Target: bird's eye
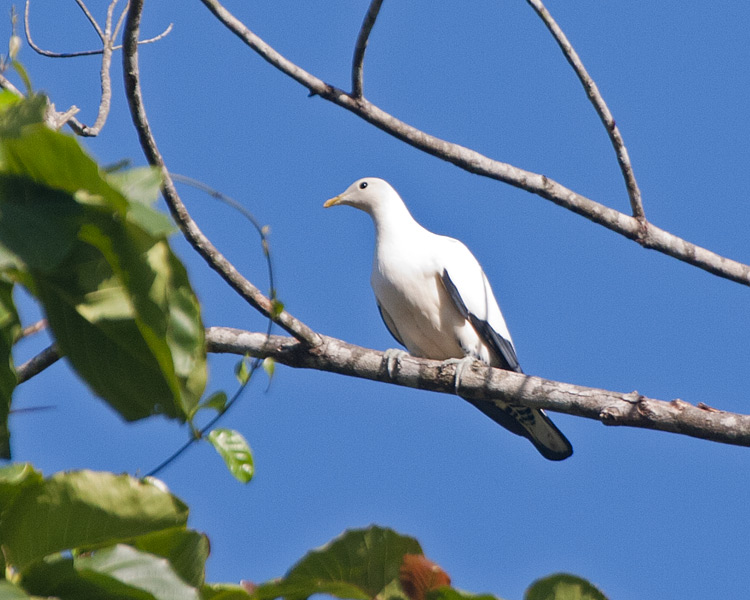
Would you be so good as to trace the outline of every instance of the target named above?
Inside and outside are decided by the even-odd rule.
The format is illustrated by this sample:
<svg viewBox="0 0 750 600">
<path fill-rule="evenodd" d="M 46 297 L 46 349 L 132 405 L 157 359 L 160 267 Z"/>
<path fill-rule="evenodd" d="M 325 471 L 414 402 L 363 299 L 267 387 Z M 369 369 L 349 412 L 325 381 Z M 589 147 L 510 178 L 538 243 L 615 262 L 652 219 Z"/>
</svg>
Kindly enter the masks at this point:
<svg viewBox="0 0 750 600">
<path fill-rule="evenodd" d="M 364 181 L 366 182 L 361 182 L 359 186 L 360 189 L 364 189 L 368 186 L 368 182 Z"/>
</svg>

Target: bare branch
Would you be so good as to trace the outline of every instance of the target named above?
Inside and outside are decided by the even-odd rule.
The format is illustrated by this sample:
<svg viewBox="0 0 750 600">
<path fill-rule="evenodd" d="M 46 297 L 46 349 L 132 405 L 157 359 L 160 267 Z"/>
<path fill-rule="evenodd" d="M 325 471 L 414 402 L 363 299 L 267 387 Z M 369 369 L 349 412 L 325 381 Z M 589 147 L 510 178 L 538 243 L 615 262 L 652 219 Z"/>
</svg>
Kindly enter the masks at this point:
<svg viewBox="0 0 750 600">
<path fill-rule="evenodd" d="M 26 4 L 24 18 L 24 28 L 27 41 L 32 49 L 37 53 L 46 57 L 55 58 L 72 58 L 85 56 L 100 55 L 104 52 L 103 48 L 99 49 L 60 53 L 47 50 L 40 47 L 33 41 L 30 30 L 29 17 L 29 10 L 30 0 L 26 0 Z M 149 44 L 160 40 L 168 35 L 173 30 L 173 23 L 170 23 L 164 31 L 154 37 L 144 40 L 140 40 L 138 44 Z M 103 43 L 105 41 L 104 33 L 88 11 L 88 9 L 84 9 L 90 22 L 94 25 Z M 111 36 L 112 40 L 116 38 L 126 13 L 127 8 L 126 6 Z M 115 51 L 122 49 L 122 45 L 113 45 L 111 49 Z M 84 3 L 77 1 L 80 5 Z"/>
<path fill-rule="evenodd" d="M 370 4 L 366 15 L 361 27 L 355 47 L 352 68 L 352 96 L 360 99 L 363 95 L 363 65 L 364 57 L 370 34 L 378 15 L 383 0 L 373 0 Z"/>
<path fill-rule="evenodd" d="M 471 149 L 434 137 L 399 120 L 363 98 L 356 98 L 337 88 L 326 83 L 285 58 L 250 30 L 216 0 L 201 0 L 206 7 L 236 35 L 265 60 L 308 89 L 312 95 L 317 95 L 348 110 L 393 136 L 413 146 L 470 172 L 506 183 L 543 197 L 596 223 L 637 242 L 643 246 L 671 256 L 721 277 L 750 286 L 750 266 L 727 258 L 689 242 L 651 224 L 622 213 L 576 193 L 546 176 L 521 169 L 506 163 L 491 159 Z"/>
<path fill-rule="evenodd" d="M 314 347 L 320 344 L 320 336 L 306 325 L 285 311 L 275 315 L 275 304 L 239 272 L 218 250 L 202 232 L 190 215 L 179 196 L 152 134 L 145 110 L 140 85 L 138 66 L 138 47 L 137 43 L 143 0 L 133 0 L 129 6 L 123 34 L 124 44 L 123 61 L 126 93 L 132 118 L 138 133 L 141 145 L 149 163 L 161 169 L 163 180 L 162 192 L 171 213 L 189 242 L 214 270 L 254 308 L 273 320 L 308 347 Z"/>
<path fill-rule="evenodd" d="M 577 75 L 589 99 L 605 127 L 615 151 L 620 168 L 625 180 L 633 217 L 640 220 L 645 220 L 640 190 L 634 174 L 628 153 L 618 127 L 596 84 L 586 70 L 580 58 L 563 32 L 544 5 L 541 0 L 527 0 L 543 21 L 561 49 L 565 57 Z"/>
<path fill-rule="evenodd" d="M 75 133 L 81 135 L 84 127 L 73 115 L 77 113 L 79 109 L 74 106 L 64 113 L 57 112 L 53 103 L 49 103 L 48 108 L 48 113 L 46 116 L 46 120 L 49 126 L 57 130 L 65 124 L 68 124 Z M 25 95 L 11 82 L 0 72 L 0 88 L 7 90 L 22 99 Z"/>
<path fill-rule="evenodd" d="M 701 404 L 695 406 L 679 400 L 665 401 L 648 398 L 636 392 L 627 394 L 563 383 L 492 368 L 478 361 L 461 376 L 461 395 L 480 400 L 500 400 L 596 420 L 608 425 L 619 425 L 671 432 L 727 444 L 750 446 L 750 416 L 716 410 Z M 207 345 L 210 352 L 269 357 L 291 367 L 313 369 L 455 395 L 455 364 L 406 356 L 401 359 L 393 376 L 389 375 L 383 353 L 350 344 L 324 335 L 318 352 L 309 352 L 295 339 L 220 327 L 207 328 Z"/>
<path fill-rule="evenodd" d="M 462 372 L 460 394 L 464 396 L 485 401 L 500 400 L 599 421 L 606 425 L 631 427 L 670 432 L 720 443 L 750 447 L 750 415 L 726 412 L 712 408 L 703 403 L 693 405 L 678 399 L 667 401 L 649 398 L 636 392 L 622 393 L 564 383 L 492 368 L 476 361 L 471 368 Z M 228 353 L 243 356 L 248 354 L 259 359 L 271 357 L 276 361 L 291 367 L 312 369 L 415 388 L 455 395 L 455 364 L 407 356 L 400 358 L 396 369 L 389 374 L 383 352 L 354 345 L 338 339 L 318 334 L 321 344 L 313 351 L 294 338 L 222 327 L 211 327 L 206 330 L 207 351 L 214 353 Z M 19 383 L 26 381 L 59 359 L 56 347 L 52 346 L 17 369 Z"/>
<path fill-rule="evenodd" d="M 19 366 L 16 371 L 19 384 L 25 382 L 41 372 L 59 360 L 60 356 L 58 351 L 56 345 L 51 345 L 40 353 Z"/>
<path fill-rule="evenodd" d="M 102 42 L 105 42 L 105 35 L 98 23 L 88 9 L 83 0 L 75 0 L 79 7 L 84 13 L 90 23 L 96 31 L 100 38 Z M 30 0 L 27 0 L 26 8 L 27 14 Z M 114 0 L 110 6 L 114 8 L 113 4 L 116 4 L 118 0 Z"/>
<path fill-rule="evenodd" d="M 7 90 L 19 97 L 24 97 L 24 94 L 9 80 L 0 72 L 0 88 Z"/>
<path fill-rule="evenodd" d="M 25 338 L 44 330 L 47 326 L 47 322 L 46 319 L 41 319 L 36 322 L 24 328 L 19 335 L 17 341 Z"/>
</svg>

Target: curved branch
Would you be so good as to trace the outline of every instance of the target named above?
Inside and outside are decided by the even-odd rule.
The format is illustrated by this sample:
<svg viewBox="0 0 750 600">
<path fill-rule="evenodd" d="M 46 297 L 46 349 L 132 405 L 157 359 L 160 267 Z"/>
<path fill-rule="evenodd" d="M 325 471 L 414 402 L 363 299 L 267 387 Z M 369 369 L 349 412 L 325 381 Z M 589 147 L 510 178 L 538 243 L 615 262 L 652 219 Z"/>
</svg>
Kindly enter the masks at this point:
<svg viewBox="0 0 750 600">
<path fill-rule="evenodd" d="M 46 57 L 55 58 L 70 58 L 103 54 L 104 48 L 99 49 L 60 53 L 47 50 L 40 47 L 34 42 L 30 32 L 29 15 L 29 10 L 30 0 L 26 0 L 24 19 L 24 29 L 26 38 L 29 45 L 36 53 Z M 168 35 L 173 30 L 173 23 L 170 23 L 163 32 L 151 38 L 144 40 L 140 40 L 138 44 L 149 44 L 160 40 Z M 88 19 L 93 25 L 103 42 L 105 41 L 104 34 L 98 24 L 90 14 L 85 6 L 80 0 L 76 0 L 82 8 Z M 122 45 L 114 45 L 110 50 L 115 51 L 122 49 Z M 114 37 L 116 37 L 122 18 L 122 16 L 114 31 Z"/>
<path fill-rule="evenodd" d="M 546 176 L 521 169 L 506 163 L 491 159 L 471 149 L 445 141 L 415 128 L 392 116 L 363 98 L 357 98 L 321 80 L 285 58 L 250 30 L 216 0 L 200 0 L 229 29 L 265 60 L 308 89 L 312 95 L 317 95 L 348 110 L 391 135 L 423 151 L 454 164 L 467 171 L 506 183 L 540 196 L 653 250 L 666 254 L 718 276 L 750 286 L 750 266 L 727 258 L 689 242 L 651 224 L 622 213 L 576 193 Z"/>
<path fill-rule="evenodd" d="M 309 348 L 320 344 L 320 336 L 306 325 L 285 311 L 277 312 L 277 305 L 245 278 L 238 271 L 218 250 L 203 233 L 189 214 L 176 189 L 157 146 L 148 121 L 142 97 L 138 67 L 138 36 L 143 0 L 131 0 L 128 10 L 123 35 L 124 46 L 123 61 L 126 93 L 131 114 L 143 150 L 149 163 L 160 168 L 163 179 L 162 193 L 171 213 L 188 241 L 213 269 L 254 308 L 277 323 Z"/>
<path fill-rule="evenodd" d="M 372 0 L 360 30 L 356 44 L 353 58 L 352 71 L 352 97 L 359 98 L 363 96 L 363 67 L 364 57 L 369 38 L 370 33 L 379 13 L 383 0 Z"/>
<path fill-rule="evenodd" d="M 565 57 L 577 75 L 590 101 L 594 107 L 608 134 L 616 154 L 619 166 L 624 178 L 631 205 L 632 215 L 637 219 L 644 221 L 645 217 L 640 190 L 635 177 L 627 150 L 618 127 L 596 84 L 586 70 L 579 56 L 563 32 L 544 5 L 541 0 L 527 0 L 545 24 L 561 49 Z"/>
<path fill-rule="evenodd" d="M 750 416 L 716 410 L 701 404 L 695 406 L 680 400 L 666 401 L 648 398 L 636 392 L 621 393 L 558 382 L 497 369 L 475 362 L 472 367 L 462 373 L 460 394 L 474 399 L 490 401 L 496 399 L 600 421 L 606 425 L 618 425 L 665 431 L 732 445 L 750 446 Z M 400 359 L 393 375 L 389 375 L 384 353 L 350 344 L 325 335 L 319 352 L 310 353 L 295 339 L 220 327 L 207 328 L 207 344 L 209 352 L 251 355 L 260 358 L 271 357 L 278 362 L 296 368 L 307 368 L 455 395 L 455 364 L 406 356 Z"/>
</svg>

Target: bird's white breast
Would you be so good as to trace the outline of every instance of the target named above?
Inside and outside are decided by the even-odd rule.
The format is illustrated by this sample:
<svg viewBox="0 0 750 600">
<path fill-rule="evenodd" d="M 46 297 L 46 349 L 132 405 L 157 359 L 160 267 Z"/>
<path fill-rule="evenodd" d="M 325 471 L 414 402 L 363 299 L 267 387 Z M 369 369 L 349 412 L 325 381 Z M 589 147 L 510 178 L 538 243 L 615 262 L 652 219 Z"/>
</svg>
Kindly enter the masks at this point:
<svg viewBox="0 0 750 600">
<path fill-rule="evenodd" d="M 464 357 L 465 342 L 475 346 L 480 342 L 472 327 L 460 314 L 448 295 L 440 279 L 444 266 L 441 260 L 442 239 L 434 234 L 422 235 L 421 234 L 399 239 L 399 243 L 378 240 L 373 265 L 371 284 L 379 303 L 393 321 L 399 336 L 410 353 L 417 356 L 439 360 Z"/>
</svg>

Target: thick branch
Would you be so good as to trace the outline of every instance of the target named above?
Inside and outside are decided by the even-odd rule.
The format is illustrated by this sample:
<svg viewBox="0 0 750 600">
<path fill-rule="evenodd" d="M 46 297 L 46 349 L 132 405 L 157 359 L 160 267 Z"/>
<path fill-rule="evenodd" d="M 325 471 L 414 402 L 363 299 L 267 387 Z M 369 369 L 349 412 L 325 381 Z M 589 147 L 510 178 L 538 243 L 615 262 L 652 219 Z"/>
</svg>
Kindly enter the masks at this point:
<svg viewBox="0 0 750 600">
<path fill-rule="evenodd" d="M 320 343 L 319 335 L 285 310 L 276 316 L 274 303 L 240 273 L 218 250 L 203 233 L 191 217 L 178 194 L 158 148 L 147 118 L 141 92 L 138 65 L 138 38 L 140 21 L 144 0 L 131 0 L 123 34 L 123 55 L 125 88 L 132 118 L 138 133 L 141 145 L 149 163 L 161 169 L 163 180 L 162 193 L 171 212 L 186 238 L 196 250 L 213 269 L 254 308 L 273 320 L 307 346 L 313 347 Z"/>
<path fill-rule="evenodd" d="M 668 232 L 580 195 L 543 175 L 527 171 L 487 157 L 475 151 L 430 135 L 403 122 L 362 98 L 357 98 L 324 82 L 287 59 L 251 31 L 216 0 L 201 0 L 205 6 L 235 34 L 264 59 L 313 93 L 350 111 L 391 135 L 423 151 L 454 164 L 467 171 L 506 183 L 538 195 L 641 244 L 722 277 L 750 286 L 750 266 L 721 256 L 711 251 L 691 243 Z"/>
<path fill-rule="evenodd" d="M 353 58 L 352 71 L 352 97 L 359 98 L 363 96 L 363 65 L 365 53 L 371 31 L 377 18 L 383 0 L 372 0 L 360 30 L 356 44 Z"/>
<path fill-rule="evenodd" d="M 600 421 L 606 425 L 617 425 L 671 432 L 716 442 L 750 447 L 750 415 L 725 412 L 700 404 L 696 406 L 680 400 L 666 401 L 648 398 L 636 392 L 622 393 L 564 383 L 492 368 L 476 361 L 471 368 L 462 372 L 460 392 L 462 396 L 489 401 L 496 399 Z M 310 349 L 294 338 L 221 327 L 211 327 L 206 330 L 207 351 L 214 353 L 227 353 L 260 358 L 270 357 L 282 364 L 296 368 L 307 368 L 436 392 L 455 394 L 455 364 L 406 356 L 399 359 L 396 368 L 389 374 L 383 352 L 354 345 L 335 338 L 320 335 L 321 343 L 318 347 Z M 17 369 L 19 382 L 26 381 L 59 359 L 56 347 L 52 346 Z"/>
<path fill-rule="evenodd" d="M 491 368 L 476 361 L 470 370 L 465 370 L 461 377 L 461 395 L 489 401 L 496 399 L 597 420 L 607 425 L 620 425 L 671 432 L 727 444 L 750 446 L 750 416 L 716 410 L 703 405 L 695 406 L 679 400 L 666 401 L 647 398 L 634 391 L 627 394 L 563 383 Z M 291 367 L 321 370 L 409 387 L 454 394 L 455 364 L 410 357 L 401 358 L 392 378 L 388 373 L 383 353 L 350 344 L 334 338 L 322 336 L 323 342 L 318 349 L 309 352 L 293 338 L 248 332 L 230 328 L 212 327 L 207 330 L 207 345 L 210 352 L 269 357 Z"/>
</svg>

